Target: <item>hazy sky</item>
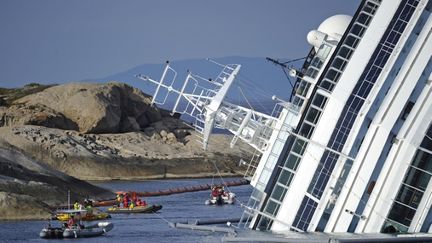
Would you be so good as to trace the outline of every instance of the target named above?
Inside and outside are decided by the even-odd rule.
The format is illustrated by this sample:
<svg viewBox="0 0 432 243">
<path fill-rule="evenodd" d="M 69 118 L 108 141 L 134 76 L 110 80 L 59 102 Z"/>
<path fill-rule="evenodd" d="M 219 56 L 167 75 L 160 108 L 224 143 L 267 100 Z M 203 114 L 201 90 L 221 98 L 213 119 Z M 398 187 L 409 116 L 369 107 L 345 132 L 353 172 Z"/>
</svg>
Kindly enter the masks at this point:
<svg viewBox="0 0 432 243">
<path fill-rule="evenodd" d="M 361 0 L 215 0 L 93 0 L 0 0 L 0 86 L 18 86 L 31 82 L 60 82 L 90 78 L 98 78 L 117 73 L 141 64 L 152 63 L 161 63 L 168 59 L 173 60 L 196 58 L 233 56 L 282 57 L 294 58 L 304 56 L 309 48 L 306 42 L 306 35 L 308 31 L 315 28 L 326 18 L 335 14 L 353 14 Z"/>
</svg>

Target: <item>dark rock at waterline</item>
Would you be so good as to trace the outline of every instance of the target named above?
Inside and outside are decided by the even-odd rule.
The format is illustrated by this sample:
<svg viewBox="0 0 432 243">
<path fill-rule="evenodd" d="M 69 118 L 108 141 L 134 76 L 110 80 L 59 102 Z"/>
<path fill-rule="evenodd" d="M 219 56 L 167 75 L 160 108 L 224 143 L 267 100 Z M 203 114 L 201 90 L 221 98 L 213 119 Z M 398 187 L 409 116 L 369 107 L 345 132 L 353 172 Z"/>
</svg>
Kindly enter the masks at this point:
<svg viewBox="0 0 432 243">
<path fill-rule="evenodd" d="M 48 206 L 64 205 L 67 199 L 68 190 L 70 190 L 72 200 L 76 199 L 79 200 L 87 196 L 94 198 L 110 198 L 113 194 L 108 190 L 94 186 L 88 183 L 62 173 L 24 155 L 15 148 L 0 148 L 0 219 L 35 219 L 44 218 L 49 215 L 50 210 Z"/>
<path fill-rule="evenodd" d="M 15 220 L 38 219 L 46 219 L 50 218 L 51 212 L 48 205 L 34 197 L 26 195 L 12 193 L 0 191 L 0 220 Z"/>
</svg>

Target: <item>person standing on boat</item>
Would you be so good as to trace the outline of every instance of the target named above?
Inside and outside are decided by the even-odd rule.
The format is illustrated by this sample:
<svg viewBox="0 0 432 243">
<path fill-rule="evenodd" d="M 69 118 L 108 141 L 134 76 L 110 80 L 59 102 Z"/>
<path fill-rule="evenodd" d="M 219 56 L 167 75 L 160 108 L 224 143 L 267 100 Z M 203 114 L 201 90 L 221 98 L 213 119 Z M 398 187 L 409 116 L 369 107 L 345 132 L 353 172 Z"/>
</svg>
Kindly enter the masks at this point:
<svg viewBox="0 0 432 243">
<path fill-rule="evenodd" d="M 74 205 L 74 210 L 83 210 L 83 205 L 77 201 L 76 200 L 74 204 L 73 207 Z"/>
<path fill-rule="evenodd" d="M 84 201 L 83 205 L 85 209 L 86 208 L 87 208 L 89 204 L 89 202 L 87 198 L 85 198 Z"/>
<path fill-rule="evenodd" d="M 74 210 L 80 210 L 80 203 L 77 201 L 75 201 L 73 207 L 74 205 Z"/>
<path fill-rule="evenodd" d="M 131 201 L 135 202 L 136 205 L 137 197 L 136 192 L 133 192 L 132 194 Z"/>
<path fill-rule="evenodd" d="M 85 208 L 86 211 L 88 212 L 86 213 L 92 215 L 93 213 L 93 209 L 91 205 L 89 203 Z"/>
<path fill-rule="evenodd" d="M 121 205 L 121 201 L 122 203 L 123 198 L 122 194 L 119 193 L 116 195 L 117 207 L 120 207 Z"/>
<path fill-rule="evenodd" d="M 147 204 L 145 200 L 140 200 L 142 199 L 138 198 L 137 197 L 136 206 L 145 206 L 143 207 L 147 206 Z"/>
<path fill-rule="evenodd" d="M 72 214 L 69 219 L 67 224 L 69 228 L 74 228 L 72 227 L 76 226 L 77 223 L 74 215 Z"/>
<path fill-rule="evenodd" d="M 123 206 L 124 208 L 128 208 L 129 204 L 129 198 L 127 194 L 125 194 L 123 198 Z"/>
<path fill-rule="evenodd" d="M 217 187 L 216 186 L 212 186 L 211 191 L 211 196 L 214 198 L 216 198 L 218 195 Z"/>
<path fill-rule="evenodd" d="M 89 198 L 87 195 L 86 198 L 84 200 L 84 207 L 87 208 L 89 206 L 93 207 L 93 200 L 89 199 Z"/>
</svg>

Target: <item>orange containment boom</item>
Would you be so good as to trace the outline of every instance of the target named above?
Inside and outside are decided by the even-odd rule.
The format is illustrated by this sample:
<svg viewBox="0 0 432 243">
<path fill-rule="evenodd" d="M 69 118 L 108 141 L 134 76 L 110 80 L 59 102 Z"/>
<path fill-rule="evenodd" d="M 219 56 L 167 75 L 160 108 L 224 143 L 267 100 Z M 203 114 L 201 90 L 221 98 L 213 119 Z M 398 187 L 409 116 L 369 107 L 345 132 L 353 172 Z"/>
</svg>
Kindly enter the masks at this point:
<svg viewBox="0 0 432 243">
<path fill-rule="evenodd" d="M 134 194 L 139 197 L 146 197 L 163 196 L 182 193 L 199 191 L 210 190 L 212 186 L 216 185 L 205 184 L 205 185 L 192 186 L 176 188 L 171 188 L 163 190 L 153 191 L 146 191 L 142 192 L 128 191 L 129 192 L 123 191 L 119 191 L 115 193 L 119 194 L 123 194 L 127 193 L 132 196 Z M 226 182 L 215 186 L 225 186 L 228 187 L 246 185 L 250 182 L 245 179 L 239 179 L 241 180 Z M 112 200 L 102 201 L 98 201 L 93 203 L 94 206 L 110 206 L 116 204 L 116 200 L 114 199 Z"/>
</svg>

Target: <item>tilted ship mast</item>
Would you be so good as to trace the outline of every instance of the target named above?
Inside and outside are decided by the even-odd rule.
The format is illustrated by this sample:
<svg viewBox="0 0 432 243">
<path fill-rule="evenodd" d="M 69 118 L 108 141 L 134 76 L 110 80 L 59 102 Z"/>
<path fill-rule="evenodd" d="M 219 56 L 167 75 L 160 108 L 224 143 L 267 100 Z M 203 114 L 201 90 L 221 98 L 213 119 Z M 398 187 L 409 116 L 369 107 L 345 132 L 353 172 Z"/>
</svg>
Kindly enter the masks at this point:
<svg viewBox="0 0 432 243">
<path fill-rule="evenodd" d="M 155 80 L 149 77 L 141 75 L 135 76 L 154 85 L 154 94 L 151 104 L 170 105 L 171 112 L 189 116 L 193 121 L 193 127 L 200 135 L 200 142 L 202 143 L 203 149 L 207 148 L 210 136 L 214 128 L 229 130 L 234 136 L 230 144 L 232 148 L 239 138 L 251 146 L 260 153 L 264 153 L 267 150 L 272 133 L 274 129 L 280 127 L 278 124 L 280 116 L 286 116 L 286 108 L 283 108 L 284 111 L 280 112 L 279 117 L 275 117 L 244 107 L 230 103 L 224 100 L 228 92 L 240 70 L 241 65 L 235 64 L 224 65 L 209 59 L 209 61 L 223 68 L 215 80 L 210 79 L 206 79 L 189 71 L 186 78 L 180 88 L 175 88 L 175 84 L 177 73 L 167 61 L 160 80 Z M 172 97 L 174 95 L 174 103 L 168 104 L 167 100 L 168 96 Z M 253 171 L 249 171 L 249 175 L 253 175 Z"/>
</svg>

